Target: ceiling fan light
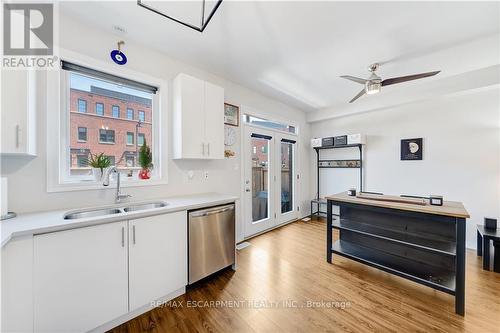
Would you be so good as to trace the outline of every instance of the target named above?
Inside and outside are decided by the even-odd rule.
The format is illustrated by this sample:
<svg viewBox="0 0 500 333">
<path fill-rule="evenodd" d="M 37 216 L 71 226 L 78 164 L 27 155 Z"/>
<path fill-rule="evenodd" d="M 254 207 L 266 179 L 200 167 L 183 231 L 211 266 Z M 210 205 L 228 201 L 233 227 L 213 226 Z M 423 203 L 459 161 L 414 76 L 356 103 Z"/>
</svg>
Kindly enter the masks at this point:
<svg viewBox="0 0 500 333">
<path fill-rule="evenodd" d="M 377 93 L 380 92 L 381 88 L 381 82 L 372 82 L 368 81 L 365 85 L 365 90 L 368 95 L 372 95 Z"/>
</svg>

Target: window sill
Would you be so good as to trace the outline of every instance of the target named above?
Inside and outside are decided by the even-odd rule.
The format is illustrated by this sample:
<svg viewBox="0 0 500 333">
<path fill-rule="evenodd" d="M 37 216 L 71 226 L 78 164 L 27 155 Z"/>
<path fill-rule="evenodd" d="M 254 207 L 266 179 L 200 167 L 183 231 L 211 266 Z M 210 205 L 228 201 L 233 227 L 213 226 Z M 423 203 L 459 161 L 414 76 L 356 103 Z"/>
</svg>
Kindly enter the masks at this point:
<svg viewBox="0 0 500 333">
<path fill-rule="evenodd" d="M 114 142 L 105 142 L 99 141 L 99 144 L 113 145 L 116 143 Z"/>
<path fill-rule="evenodd" d="M 109 189 L 116 190 L 116 181 L 112 181 L 109 186 L 104 186 L 99 182 L 89 180 L 89 181 L 70 182 L 53 185 L 49 185 L 46 191 L 50 193 L 57 192 L 86 191 L 89 190 L 105 190 Z M 121 188 L 144 187 L 149 186 L 153 186 L 164 185 L 168 184 L 167 180 L 161 179 L 156 179 L 142 180 L 138 179 L 128 180 L 124 180 L 124 176 L 121 181 Z"/>
</svg>

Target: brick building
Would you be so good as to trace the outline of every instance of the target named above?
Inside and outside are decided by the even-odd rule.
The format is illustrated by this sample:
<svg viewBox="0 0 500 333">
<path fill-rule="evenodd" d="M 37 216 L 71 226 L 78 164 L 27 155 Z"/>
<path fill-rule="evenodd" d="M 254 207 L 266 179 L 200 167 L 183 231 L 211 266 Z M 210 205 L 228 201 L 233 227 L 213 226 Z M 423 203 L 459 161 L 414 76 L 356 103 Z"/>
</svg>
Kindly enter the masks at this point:
<svg viewBox="0 0 500 333">
<path fill-rule="evenodd" d="M 111 159 L 112 164 L 122 168 L 137 168 L 137 152 L 145 139 L 150 147 L 152 142 L 152 100 L 146 98 L 123 93 L 98 87 L 91 86 L 89 91 L 70 89 L 70 139 L 71 175 L 84 175 L 89 173 L 90 169 L 87 163 L 89 153 L 96 154 L 103 153 Z"/>
</svg>

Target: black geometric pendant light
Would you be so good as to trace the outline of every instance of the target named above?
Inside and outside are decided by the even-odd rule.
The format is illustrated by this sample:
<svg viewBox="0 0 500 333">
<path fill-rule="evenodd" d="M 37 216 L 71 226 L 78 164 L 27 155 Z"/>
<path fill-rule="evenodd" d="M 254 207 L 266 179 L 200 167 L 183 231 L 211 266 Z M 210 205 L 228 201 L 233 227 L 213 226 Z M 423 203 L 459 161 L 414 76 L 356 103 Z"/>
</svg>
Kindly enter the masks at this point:
<svg viewBox="0 0 500 333">
<path fill-rule="evenodd" d="M 200 26 L 196 26 L 173 17 L 153 7 L 142 2 L 142 0 L 137 0 L 137 4 L 142 7 L 153 12 L 171 20 L 178 23 L 195 30 L 199 32 L 203 32 L 222 2 L 222 0 L 218 0 L 212 10 L 205 21 L 205 0 L 202 1 L 203 4 L 202 9 Z"/>
</svg>

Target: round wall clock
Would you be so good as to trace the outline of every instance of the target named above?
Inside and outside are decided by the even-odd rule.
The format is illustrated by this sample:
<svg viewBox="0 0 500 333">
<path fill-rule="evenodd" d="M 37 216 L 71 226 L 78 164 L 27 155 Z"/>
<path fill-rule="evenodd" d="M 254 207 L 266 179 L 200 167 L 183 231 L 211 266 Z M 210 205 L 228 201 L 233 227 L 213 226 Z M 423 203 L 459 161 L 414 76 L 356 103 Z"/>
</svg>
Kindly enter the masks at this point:
<svg viewBox="0 0 500 333">
<path fill-rule="evenodd" d="M 225 127 L 225 135 L 224 144 L 227 146 L 231 146 L 235 144 L 236 142 L 236 131 L 231 127 Z"/>
</svg>

